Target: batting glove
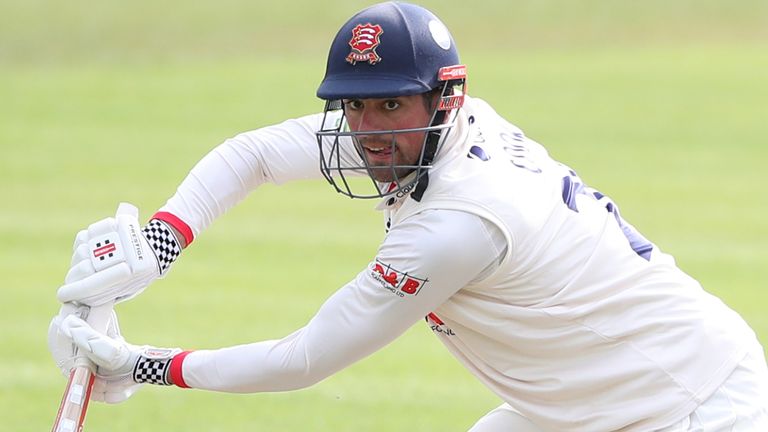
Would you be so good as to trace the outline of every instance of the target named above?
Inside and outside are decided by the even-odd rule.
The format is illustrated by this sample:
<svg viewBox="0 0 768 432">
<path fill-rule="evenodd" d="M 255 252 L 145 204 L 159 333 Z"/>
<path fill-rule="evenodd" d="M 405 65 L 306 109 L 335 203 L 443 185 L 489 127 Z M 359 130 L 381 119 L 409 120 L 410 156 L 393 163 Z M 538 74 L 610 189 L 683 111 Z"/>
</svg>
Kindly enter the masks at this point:
<svg viewBox="0 0 768 432">
<path fill-rule="evenodd" d="M 64 305 L 58 316 L 54 317 L 49 328 L 48 341 L 50 350 L 56 362 L 64 375 L 68 375 L 79 356 L 85 356 L 96 365 L 96 377 L 91 395 L 92 400 L 110 403 L 119 403 L 129 398 L 144 384 L 170 385 L 171 362 L 178 355 L 187 355 L 177 348 L 159 348 L 148 346 L 137 346 L 127 343 L 120 334 L 116 316 L 114 312 L 106 334 L 101 334 L 80 318 L 76 307 L 69 305 Z"/>
<path fill-rule="evenodd" d="M 165 222 L 154 219 L 141 229 L 138 220 L 138 209 L 131 204 L 121 203 L 114 218 L 106 218 L 91 225 L 85 230 L 79 232 L 74 243 L 71 267 L 65 278 L 65 284 L 58 289 L 57 298 L 62 303 L 72 302 L 92 306 L 96 306 L 112 301 L 116 303 L 130 299 L 142 292 L 152 281 L 165 275 L 173 262 L 181 252 L 180 244 L 173 231 Z"/>
</svg>

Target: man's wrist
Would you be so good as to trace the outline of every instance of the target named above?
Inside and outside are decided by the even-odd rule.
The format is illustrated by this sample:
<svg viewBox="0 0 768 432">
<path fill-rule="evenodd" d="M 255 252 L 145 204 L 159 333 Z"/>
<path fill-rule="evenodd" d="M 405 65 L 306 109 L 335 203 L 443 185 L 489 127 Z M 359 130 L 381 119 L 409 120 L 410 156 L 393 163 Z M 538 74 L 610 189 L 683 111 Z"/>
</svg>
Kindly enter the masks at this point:
<svg viewBox="0 0 768 432">
<path fill-rule="evenodd" d="M 157 211 L 152 217 L 152 219 L 156 219 L 164 222 L 172 229 L 178 240 L 182 249 L 186 248 L 194 239 L 194 234 L 189 225 L 179 218 L 171 213 L 163 211 Z"/>
<path fill-rule="evenodd" d="M 164 221 L 157 219 L 153 219 L 142 228 L 142 233 L 147 241 L 154 254 L 157 259 L 159 274 L 162 278 L 168 271 L 172 263 L 177 259 L 181 252 L 182 247 L 172 227 Z"/>
<path fill-rule="evenodd" d="M 171 360 L 169 367 L 168 376 L 167 380 L 170 384 L 175 385 L 182 388 L 189 388 L 189 385 L 184 381 L 183 376 L 183 363 L 187 355 L 193 351 L 183 351 L 183 352 L 176 354 Z"/>
<path fill-rule="evenodd" d="M 189 388 L 183 378 L 183 363 L 186 356 L 193 351 L 183 351 L 177 348 L 157 348 L 149 346 L 142 348 L 132 369 L 133 382 L 168 386 L 173 385 L 183 388 Z"/>
</svg>

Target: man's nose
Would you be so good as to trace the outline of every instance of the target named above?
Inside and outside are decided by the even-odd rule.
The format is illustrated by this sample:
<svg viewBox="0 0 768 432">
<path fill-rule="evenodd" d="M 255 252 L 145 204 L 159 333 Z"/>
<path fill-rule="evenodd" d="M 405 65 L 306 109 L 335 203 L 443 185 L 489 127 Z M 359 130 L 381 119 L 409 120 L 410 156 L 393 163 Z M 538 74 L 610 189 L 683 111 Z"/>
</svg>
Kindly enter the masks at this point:
<svg viewBox="0 0 768 432">
<path fill-rule="evenodd" d="M 372 110 L 367 107 L 363 107 L 360 111 L 355 123 L 356 129 L 358 131 L 371 131 L 382 130 L 382 125 L 380 120 Z"/>
</svg>

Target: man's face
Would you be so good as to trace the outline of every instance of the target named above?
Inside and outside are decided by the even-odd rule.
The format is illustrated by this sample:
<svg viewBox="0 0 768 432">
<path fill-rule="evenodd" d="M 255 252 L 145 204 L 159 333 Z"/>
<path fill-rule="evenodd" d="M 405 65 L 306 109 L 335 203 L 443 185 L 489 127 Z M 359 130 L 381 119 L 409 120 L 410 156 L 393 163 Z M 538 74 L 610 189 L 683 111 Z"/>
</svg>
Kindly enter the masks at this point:
<svg viewBox="0 0 768 432">
<path fill-rule="evenodd" d="M 378 99 L 344 99 L 344 109 L 350 129 L 354 132 L 365 131 L 378 131 L 420 128 L 428 126 L 433 111 L 426 106 L 432 103 L 422 95 L 413 95 Z M 361 135 L 357 136 L 363 155 L 371 169 L 372 178 L 380 182 L 389 182 L 404 178 L 414 168 L 398 168 L 393 172 L 391 165 L 418 165 L 426 132 L 420 131 L 406 133 Z"/>
</svg>

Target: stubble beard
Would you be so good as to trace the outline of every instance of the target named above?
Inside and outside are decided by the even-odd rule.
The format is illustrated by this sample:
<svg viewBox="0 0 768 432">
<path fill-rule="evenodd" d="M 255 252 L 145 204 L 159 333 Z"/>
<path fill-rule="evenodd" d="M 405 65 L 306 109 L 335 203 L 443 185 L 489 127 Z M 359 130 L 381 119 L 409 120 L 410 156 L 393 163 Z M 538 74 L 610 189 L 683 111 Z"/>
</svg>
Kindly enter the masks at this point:
<svg viewBox="0 0 768 432">
<path fill-rule="evenodd" d="M 396 181 L 401 181 L 416 169 L 415 168 L 405 167 L 397 168 L 398 165 L 406 165 L 415 166 L 418 161 L 406 161 L 398 160 L 398 158 L 403 156 L 398 143 L 392 140 L 368 139 L 360 140 L 360 147 L 363 153 L 365 161 L 369 168 L 370 175 L 375 181 L 385 183 Z M 365 150 L 365 146 L 377 148 L 388 148 L 390 153 L 384 157 L 376 158 L 376 154 L 372 154 Z"/>
</svg>

